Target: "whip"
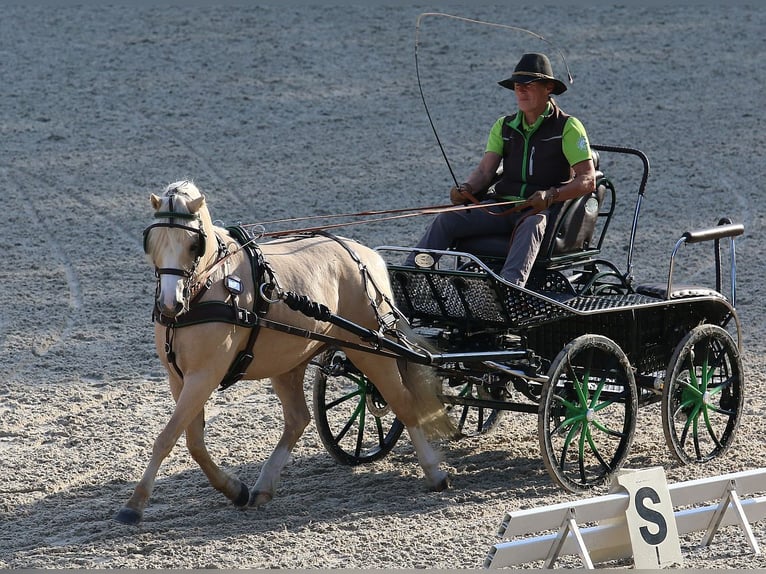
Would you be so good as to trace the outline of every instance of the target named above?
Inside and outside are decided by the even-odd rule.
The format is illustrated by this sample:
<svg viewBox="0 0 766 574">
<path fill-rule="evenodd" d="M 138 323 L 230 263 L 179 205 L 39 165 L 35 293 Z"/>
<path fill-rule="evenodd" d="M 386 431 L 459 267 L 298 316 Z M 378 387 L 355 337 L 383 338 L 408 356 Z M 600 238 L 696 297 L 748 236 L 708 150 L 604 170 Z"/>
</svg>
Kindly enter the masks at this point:
<svg viewBox="0 0 766 574">
<path fill-rule="evenodd" d="M 558 53 L 566 69 L 569 83 L 572 84 L 574 80 L 562 51 L 551 42 L 542 36 L 525 28 L 473 19 L 444 13 L 434 12 L 427 12 L 419 15 L 416 22 L 415 47 L 415 62 L 417 82 L 421 98 L 432 130 L 442 155 L 456 187 L 460 187 L 440 139 L 433 121 L 425 98 L 420 76 L 418 57 L 419 39 L 421 21 L 427 17 L 443 17 L 471 23 L 522 32 L 530 35 L 546 43 Z"/>
</svg>

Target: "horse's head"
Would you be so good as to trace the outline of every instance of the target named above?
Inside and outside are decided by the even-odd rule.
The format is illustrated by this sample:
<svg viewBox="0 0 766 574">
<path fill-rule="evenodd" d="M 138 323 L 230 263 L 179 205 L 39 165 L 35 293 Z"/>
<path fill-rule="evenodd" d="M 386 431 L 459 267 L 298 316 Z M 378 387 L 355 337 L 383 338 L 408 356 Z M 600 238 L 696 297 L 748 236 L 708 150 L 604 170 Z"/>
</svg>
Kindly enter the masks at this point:
<svg viewBox="0 0 766 574">
<path fill-rule="evenodd" d="M 198 272 L 201 261 L 205 258 L 208 246 L 208 238 L 214 234 L 209 214 L 205 205 L 205 198 L 194 184 L 188 181 L 181 181 L 169 185 L 161 196 L 152 194 L 150 198 L 157 222 L 150 225 L 144 230 L 144 250 L 150 263 L 154 266 L 157 279 L 157 286 L 155 303 L 156 309 L 160 314 L 173 318 L 188 309 L 189 288 Z"/>
</svg>

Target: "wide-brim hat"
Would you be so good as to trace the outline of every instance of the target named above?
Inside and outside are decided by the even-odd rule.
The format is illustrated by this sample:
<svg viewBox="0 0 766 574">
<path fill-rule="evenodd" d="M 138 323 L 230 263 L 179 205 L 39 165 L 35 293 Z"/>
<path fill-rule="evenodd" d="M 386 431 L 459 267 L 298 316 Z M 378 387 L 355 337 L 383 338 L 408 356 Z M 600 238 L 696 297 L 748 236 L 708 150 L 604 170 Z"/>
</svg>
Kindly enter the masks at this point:
<svg viewBox="0 0 766 574">
<path fill-rule="evenodd" d="M 522 56 L 511 77 L 502 81 L 498 82 L 500 86 L 513 90 L 515 83 L 526 84 L 541 80 L 554 82 L 555 86 L 552 93 L 556 95 L 561 94 L 567 90 L 567 86 L 561 81 L 554 77 L 552 67 L 549 59 L 545 54 L 535 53 L 527 53 Z"/>
</svg>

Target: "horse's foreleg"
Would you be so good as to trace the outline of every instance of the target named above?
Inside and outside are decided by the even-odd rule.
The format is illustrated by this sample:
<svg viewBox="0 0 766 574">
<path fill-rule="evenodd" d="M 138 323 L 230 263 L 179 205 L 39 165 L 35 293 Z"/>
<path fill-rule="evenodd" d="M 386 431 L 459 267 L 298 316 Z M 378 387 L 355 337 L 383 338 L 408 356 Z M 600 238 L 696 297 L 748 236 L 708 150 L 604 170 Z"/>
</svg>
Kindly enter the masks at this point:
<svg viewBox="0 0 766 574">
<path fill-rule="evenodd" d="M 254 487 L 251 491 L 249 505 L 254 506 L 260 506 L 270 501 L 274 496 L 283 468 L 290 460 L 290 453 L 310 421 L 310 416 L 303 390 L 303 382 L 305 371 L 305 366 L 278 377 L 272 377 L 272 385 L 282 405 L 284 417 L 284 427 L 283 432 L 274 450 L 265 463 Z"/>
<path fill-rule="evenodd" d="M 412 443 L 415 449 L 418 460 L 423 469 L 430 488 L 435 491 L 442 491 L 449 488 L 449 477 L 447 473 L 440 468 L 441 461 L 437 452 L 428 441 L 424 432 L 420 427 L 407 427 L 408 432 Z"/>
<path fill-rule="evenodd" d="M 153 490 L 156 476 L 162 462 L 169 454 L 184 431 L 201 411 L 212 390 L 209 384 L 202 380 L 191 382 L 187 380 L 179 391 L 171 379 L 171 389 L 176 399 L 176 404 L 173 414 L 164 429 L 160 433 L 153 444 L 151 459 L 142 477 L 128 501 L 115 517 L 117 521 L 129 524 L 136 524 L 140 522 L 147 502 Z"/>
<path fill-rule="evenodd" d="M 186 443 L 190 454 L 200 467 L 213 487 L 222 493 L 237 506 L 242 507 L 247 505 L 249 500 L 249 488 L 237 478 L 232 476 L 221 470 L 211 458 L 205 444 L 204 435 L 204 419 L 204 408 L 186 429 Z"/>
</svg>

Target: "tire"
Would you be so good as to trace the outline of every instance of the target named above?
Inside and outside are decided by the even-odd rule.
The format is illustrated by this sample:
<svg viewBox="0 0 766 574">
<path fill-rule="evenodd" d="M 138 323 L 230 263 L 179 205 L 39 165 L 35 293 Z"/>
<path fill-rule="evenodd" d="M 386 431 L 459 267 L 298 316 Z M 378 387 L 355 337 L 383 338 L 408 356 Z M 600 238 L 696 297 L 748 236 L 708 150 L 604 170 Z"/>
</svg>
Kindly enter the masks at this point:
<svg viewBox="0 0 766 574">
<path fill-rule="evenodd" d="M 548 372 L 548 379 L 543 385 L 538 412 L 539 438 L 543 460 L 548 472 L 555 482 L 569 492 L 581 492 L 601 486 L 609 482 L 613 474 L 621 468 L 627 458 L 634 434 L 638 402 L 636 385 L 632 369 L 626 356 L 620 347 L 610 339 L 599 335 L 588 334 L 576 338 L 564 347 L 554 360 Z"/>
<path fill-rule="evenodd" d="M 684 464 L 704 462 L 724 454 L 732 445 L 739 423 L 744 400 L 743 368 L 738 347 L 731 335 L 724 329 L 716 325 L 706 324 L 694 327 L 677 346 L 669 363 L 663 388 L 662 407 L 663 428 L 667 445 L 674 457 Z"/>
<path fill-rule="evenodd" d="M 394 414 L 371 381 L 353 365 L 344 352 L 336 348 L 330 348 L 317 357 L 313 363 L 316 367 L 313 388 L 313 400 L 315 424 L 322 442 L 328 452 L 340 463 L 353 466 L 381 459 L 391 451 L 402 433 L 404 426 Z"/>
</svg>

